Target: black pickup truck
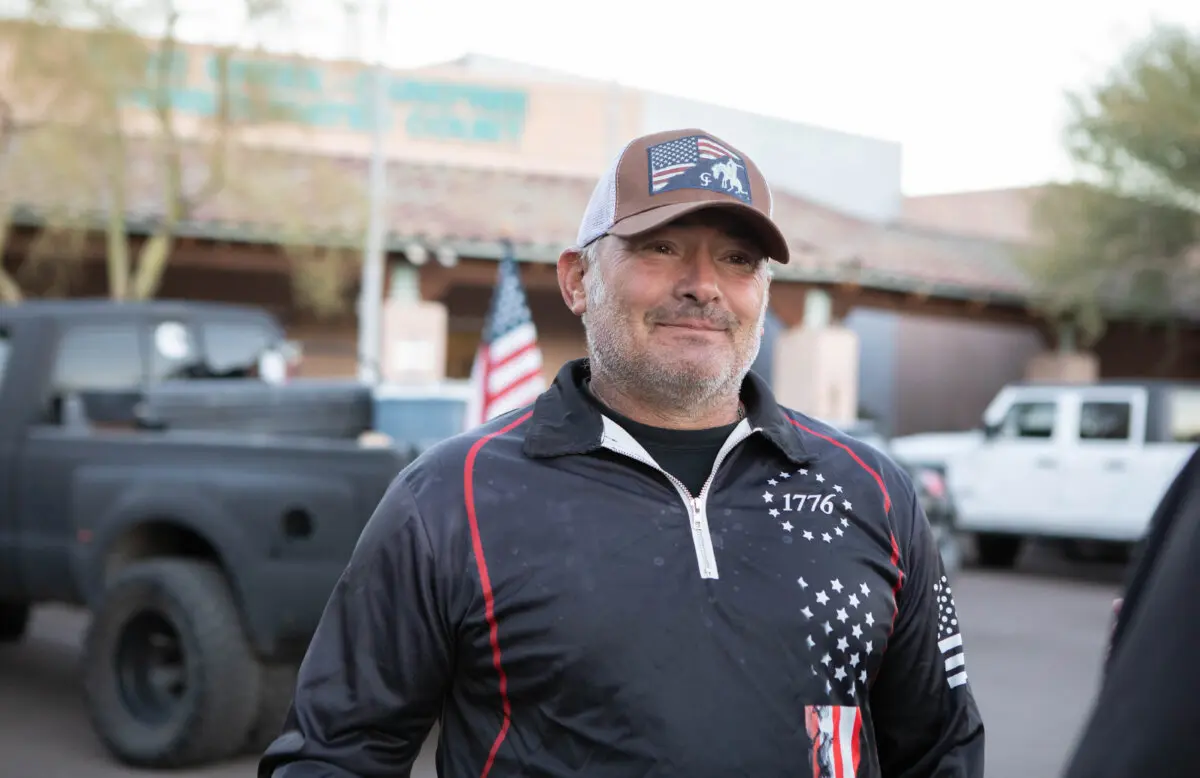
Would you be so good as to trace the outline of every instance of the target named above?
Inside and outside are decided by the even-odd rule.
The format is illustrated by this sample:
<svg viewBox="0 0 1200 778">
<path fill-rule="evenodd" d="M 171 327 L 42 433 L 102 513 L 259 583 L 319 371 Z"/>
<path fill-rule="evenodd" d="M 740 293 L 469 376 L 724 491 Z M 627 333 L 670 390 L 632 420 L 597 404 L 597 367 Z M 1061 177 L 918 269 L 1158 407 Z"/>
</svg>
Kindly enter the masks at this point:
<svg viewBox="0 0 1200 778">
<path fill-rule="evenodd" d="M 288 391 L 256 377 L 261 355 L 284 336 L 277 322 L 260 309 L 180 302 L 39 301 L 0 307 L 0 642 L 21 640 L 33 605 L 62 602 L 86 607 L 91 614 L 82 661 L 86 705 L 96 732 L 115 757 L 131 765 L 163 767 L 204 764 L 262 748 L 276 735 L 291 694 L 294 673 L 334 584 L 372 510 L 411 455 L 388 445 L 369 445 L 346 424 L 346 407 L 362 408 L 362 391 L 348 382 L 343 395 L 328 394 L 327 408 L 305 407 L 309 427 L 289 431 L 280 409 Z M 274 404 L 248 416 L 284 421 L 248 429 L 218 421 L 220 396 L 264 397 Z M 337 416 L 337 431 L 320 432 L 311 421 Z M 201 411 L 186 413 L 190 391 Z"/>
</svg>

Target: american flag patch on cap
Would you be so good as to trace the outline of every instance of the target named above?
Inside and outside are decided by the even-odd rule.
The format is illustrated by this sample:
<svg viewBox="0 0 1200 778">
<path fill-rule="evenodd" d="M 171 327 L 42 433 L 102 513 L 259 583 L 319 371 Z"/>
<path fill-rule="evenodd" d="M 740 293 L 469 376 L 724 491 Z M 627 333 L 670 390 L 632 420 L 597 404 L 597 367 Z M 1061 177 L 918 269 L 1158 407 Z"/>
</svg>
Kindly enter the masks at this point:
<svg viewBox="0 0 1200 778">
<path fill-rule="evenodd" d="M 649 175 L 648 187 L 651 195 L 686 188 L 711 190 L 731 195 L 748 204 L 752 202 L 749 180 L 745 165 L 737 154 L 707 136 L 692 135 L 648 147 Z"/>
</svg>

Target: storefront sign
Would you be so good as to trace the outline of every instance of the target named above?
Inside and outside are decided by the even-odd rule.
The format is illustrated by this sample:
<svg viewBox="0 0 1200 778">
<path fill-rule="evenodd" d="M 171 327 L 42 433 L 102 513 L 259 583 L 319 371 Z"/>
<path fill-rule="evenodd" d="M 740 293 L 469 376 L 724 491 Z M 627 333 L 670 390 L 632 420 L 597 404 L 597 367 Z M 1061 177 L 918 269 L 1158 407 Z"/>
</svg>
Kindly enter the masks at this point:
<svg viewBox="0 0 1200 778">
<path fill-rule="evenodd" d="M 234 113 L 249 99 L 244 95 L 259 94 L 257 106 L 271 105 L 288 121 L 319 129 L 346 129 L 368 133 L 372 128 L 373 72 L 367 69 L 347 73 L 317 64 L 262 59 L 245 55 L 228 58 L 227 70 Z M 430 81 L 388 74 L 387 94 L 394 110 L 384 117 L 388 132 L 396 132 L 399 117 L 406 135 L 413 140 L 459 141 L 479 143 L 514 143 L 522 138 L 528 107 L 528 94 L 523 90 L 488 87 L 452 81 Z M 218 53 L 206 53 L 202 77 L 195 83 L 189 83 L 189 52 L 178 51 L 170 64 L 176 86 L 169 90 L 172 108 L 181 113 L 204 117 L 216 117 L 221 102 L 221 63 Z M 134 94 L 132 103 L 148 109 L 155 105 L 151 91 Z M 158 63 L 150 63 L 151 74 L 157 71 Z"/>
</svg>

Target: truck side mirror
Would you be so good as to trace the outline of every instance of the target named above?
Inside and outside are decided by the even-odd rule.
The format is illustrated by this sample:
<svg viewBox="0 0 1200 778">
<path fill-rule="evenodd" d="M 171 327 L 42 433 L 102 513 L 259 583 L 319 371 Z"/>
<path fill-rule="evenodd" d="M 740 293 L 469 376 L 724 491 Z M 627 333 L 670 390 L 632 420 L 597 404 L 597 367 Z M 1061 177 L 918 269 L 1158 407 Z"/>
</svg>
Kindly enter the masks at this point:
<svg viewBox="0 0 1200 778">
<path fill-rule="evenodd" d="M 982 427 L 984 438 L 988 440 L 994 439 L 999 435 L 1001 428 L 1001 424 L 997 423 L 989 423 L 985 421 Z"/>
</svg>

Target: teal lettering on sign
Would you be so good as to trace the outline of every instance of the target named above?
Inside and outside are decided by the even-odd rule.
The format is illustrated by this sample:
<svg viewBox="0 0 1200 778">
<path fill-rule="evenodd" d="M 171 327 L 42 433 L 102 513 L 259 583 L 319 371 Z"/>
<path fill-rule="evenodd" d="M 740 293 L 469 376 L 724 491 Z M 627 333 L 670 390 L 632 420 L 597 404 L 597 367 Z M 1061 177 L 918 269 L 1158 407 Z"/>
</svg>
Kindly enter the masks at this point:
<svg viewBox="0 0 1200 778">
<path fill-rule="evenodd" d="M 251 110 L 265 110 L 307 127 L 368 132 L 372 129 L 374 72 L 365 71 L 348 76 L 333 73 L 316 64 L 272 61 L 248 56 L 222 56 L 215 53 L 206 55 L 203 83 L 189 86 L 185 81 L 189 68 L 188 52 L 175 51 L 170 64 L 171 85 L 166 94 L 174 111 L 203 117 L 215 117 L 221 110 L 222 81 L 227 79 L 233 115 L 249 116 Z M 387 75 L 386 94 L 391 105 L 407 109 L 402 129 L 414 140 L 460 141 L 490 144 L 515 143 L 523 136 L 528 109 L 528 95 L 524 90 L 487 87 L 453 82 L 420 81 L 409 77 Z M 130 95 L 130 103 L 151 109 L 156 103 L 153 91 L 146 89 Z M 148 64 L 152 76 L 160 72 L 157 59 Z M 382 117 L 389 131 L 394 129 L 391 113 Z"/>
</svg>

